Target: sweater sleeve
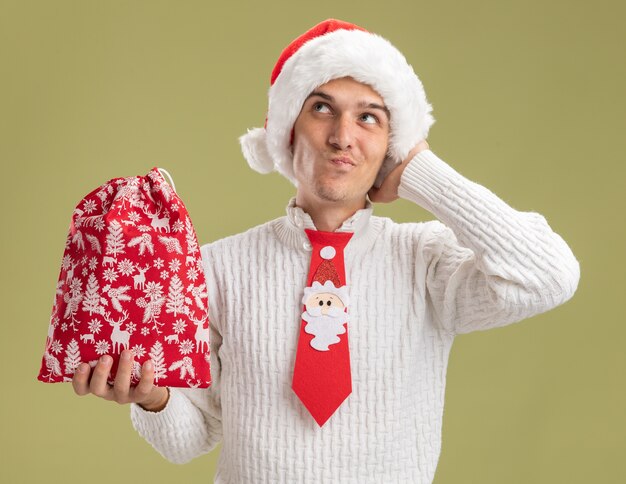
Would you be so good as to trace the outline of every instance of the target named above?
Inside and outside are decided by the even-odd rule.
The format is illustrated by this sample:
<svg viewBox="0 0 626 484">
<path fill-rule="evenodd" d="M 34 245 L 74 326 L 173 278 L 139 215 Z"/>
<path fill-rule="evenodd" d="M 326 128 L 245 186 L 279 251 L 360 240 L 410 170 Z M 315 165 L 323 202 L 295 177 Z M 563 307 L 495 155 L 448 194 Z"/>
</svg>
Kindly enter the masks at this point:
<svg viewBox="0 0 626 484">
<path fill-rule="evenodd" d="M 131 403 L 131 421 L 136 431 L 164 457 L 174 463 L 183 464 L 214 449 L 222 438 L 220 383 L 221 368 L 219 354 L 222 339 L 219 327 L 218 287 L 206 245 L 201 248 L 207 283 L 209 301 L 211 386 L 205 389 L 183 388 L 169 388 L 170 396 L 165 408 L 158 412 L 150 412 L 135 404 Z"/>
<path fill-rule="evenodd" d="M 427 264 L 426 275 L 426 287 L 436 320 L 447 332 L 457 334 L 503 326 L 549 310 L 567 301 L 576 291 L 580 275 L 579 264 L 566 242 L 552 230 L 543 216 L 533 212 L 521 212 L 514 209 L 486 188 L 465 178 L 428 149 L 417 154 L 404 170 L 398 191 L 400 197 L 413 201 L 434 214 L 440 220 L 427 223 L 420 249 Z"/>
</svg>

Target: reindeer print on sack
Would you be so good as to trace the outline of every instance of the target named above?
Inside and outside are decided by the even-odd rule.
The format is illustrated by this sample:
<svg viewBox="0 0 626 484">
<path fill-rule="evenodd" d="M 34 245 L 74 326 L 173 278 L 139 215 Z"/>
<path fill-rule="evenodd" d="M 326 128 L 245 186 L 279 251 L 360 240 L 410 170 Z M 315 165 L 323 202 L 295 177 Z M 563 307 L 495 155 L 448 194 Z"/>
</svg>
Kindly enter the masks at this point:
<svg viewBox="0 0 626 484">
<path fill-rule="evenodd" d="M 210 329 L 208 292 L 195 230 L 182 201 L 164 179 L 158 169 L 154 168 L 144 177 L 115 178 L 89 193 L 73 211 L 54 298 L 41 367 L 38 379 L 45 382 L 71 381 L 77 366 L 83 361 L 93 366 L 102 355 L 112 355 L 114 362 L 108 381 L 113 382 L 120 354 L 125 349 L 132 351 L 134 358 L 131 380 L 133 386 L 139 382 L 142 364 L 149 358 L 155 364 L 155 385 L 205 388 L 210 386 Z"/>
<path fill-rule="evenodd" d="M 210 339 L 208 323 L 205 328 L 205 322 L 207 322 L 207 318 L 202 318 L 199 320 L 195 319 L 192 315 L 192 320 L 196 327 L 197 328 L 195 333 L 196 349 L 197 352 L 208 351 Z"/>
<path fill-rule="evenodd" d="M 110 313 L 106 312 L 105 319 L 113 328 L 111 335 L 111 342 L 113 346 L 113 353 L 121 353 L 122 349 L 129 349 L 130 332 L 126 331 L 122 331 L 120 328 L 123 323 L 128 319 L 128 315 L 127 311 L 123 311 L 123 317 L 117 320 L 110 319 Z"/>
<path fill-rule="evenodd" d="M 142 209 L 147 216 L 151 218 L 151 226 L 157 231 L 161 232 L 162 230 L 168 233 L 170 232 L 170 228 L 169 223 L 170 219 L 167 215 L 163 218 L 159 217 L 162 208 L 160 203 L 157 203 L 158 210 L 154 213 L 153 213 L 146 209 Z"/>
<path fill-rule="evenodd" d="M 147 266 L 143 268 L 136 267 L 139 273 L 139 274 L 133 276 L 134 288 L 137 289 L 141 289 L 141 290 L 145 289 L 145 282 L 146 280 L 145 273 L 150 267 L 151 266 Z"/>
</svg>

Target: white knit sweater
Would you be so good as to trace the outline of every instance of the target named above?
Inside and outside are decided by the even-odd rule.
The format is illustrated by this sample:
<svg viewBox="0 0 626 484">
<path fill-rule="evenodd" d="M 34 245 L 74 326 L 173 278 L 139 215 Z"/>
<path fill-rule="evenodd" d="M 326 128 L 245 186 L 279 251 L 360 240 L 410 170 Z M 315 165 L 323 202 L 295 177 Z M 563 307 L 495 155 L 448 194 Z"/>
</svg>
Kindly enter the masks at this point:
<svg viewBox="0 0 626 484">
<path fill-rule="evenodd" d="M 439 220 L 398 224 L 387 218 L 373 216 L 370 203 L 345 222 L 339 230 L 355 232 L 345 251 L 347 280 L 350 287 L 349 332 L 353 392 L 321 429 L 291 389 L 302 305 L 301 300 L 309 269 L 310 246 L 302 228 L 314 228 L 311 218 L 290 200 L 286 216 L 202 247 L 202 255 L 209 284 L 212 387 L 204 390 L 172 388 L 169 402 L 162 412 L 148 412 L 132 403 L 131 416 L 134 428 L 168 460 L 183 464 L 223 443 L 215 483 L 432 483 L 440 453 L 442 418 L 448 356 L 456 334 L 507 325 L 558 306 L 574 295 L 579 279 L 579 264 L 566 243 L 538 213 L 516 211 L 490 191 L 460 175 L 428 149 L 415 156 L 402 175 L 399 195 L 431 211 Z"/>
</svg>

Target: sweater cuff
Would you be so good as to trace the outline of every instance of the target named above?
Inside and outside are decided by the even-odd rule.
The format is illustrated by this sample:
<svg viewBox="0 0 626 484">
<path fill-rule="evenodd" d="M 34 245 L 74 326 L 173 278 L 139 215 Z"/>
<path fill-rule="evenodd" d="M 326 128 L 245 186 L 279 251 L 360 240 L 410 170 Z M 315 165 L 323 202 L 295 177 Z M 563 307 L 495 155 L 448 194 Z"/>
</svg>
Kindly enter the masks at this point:
<svg viewBox="0 0 626 484">
<path fill-rule="evenodd" d="M 403 172 L 398 189 L 398 193 L 399 197 L 412 201 L 432 212 L 433 208 L 437 206 L 450 187 L 454 185 L 456 180 L 463 178 L 457 171 L 438 157 L 430 150 L 423 150 L 416 155 L 407 165 Z"/>
<path fill-rule="evenodd" d="M 131 411 L 131 419 L 134 425 L 137 430 L 143 430 L 148 427 L 152 428 L 155 426 L 174 426 L 179 418 L 181 414 L 185 412 L 185 404 L 184 397 L 174 388 L 169 388 L 169 398 L 166 405 L 161 411 L 157 412 L 149 411 L 144 409 L 139 405 L 135 403 L 130 403 Z"/>
</svg>

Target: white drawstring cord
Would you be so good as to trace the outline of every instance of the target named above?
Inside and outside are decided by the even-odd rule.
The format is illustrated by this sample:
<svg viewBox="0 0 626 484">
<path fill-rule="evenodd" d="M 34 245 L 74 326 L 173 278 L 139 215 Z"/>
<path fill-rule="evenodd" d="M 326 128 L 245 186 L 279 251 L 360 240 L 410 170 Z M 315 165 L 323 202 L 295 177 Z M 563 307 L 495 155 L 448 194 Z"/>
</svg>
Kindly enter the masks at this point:
<svg viewBox="0 0 626 484">
<path fill-rule="evenodd" d="M 176 188 L 172 177 L 168 171 L 166 169 L 162 168 L 158 168 L 159 172 L 164 176 L 167 176 L 168 179 L 170 184 L 176 193 Z"/>
</svg>

